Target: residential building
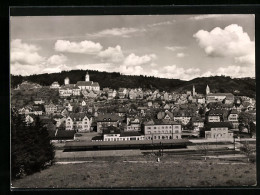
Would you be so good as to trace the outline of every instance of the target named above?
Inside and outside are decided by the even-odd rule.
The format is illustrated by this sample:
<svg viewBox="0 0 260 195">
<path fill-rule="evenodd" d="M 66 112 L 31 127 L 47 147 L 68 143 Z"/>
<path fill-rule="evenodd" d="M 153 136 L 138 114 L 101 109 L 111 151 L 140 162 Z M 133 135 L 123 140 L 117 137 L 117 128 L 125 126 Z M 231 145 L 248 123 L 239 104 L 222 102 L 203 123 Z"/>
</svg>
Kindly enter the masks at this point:
<svg viewBox="0 0 260 195">
<path fill-rule="evenodd" d="M 223 118 L 224 112 L 223 110 L 219 109 L 213 109 L 209 110 L 206 114 L 207 120 L 209 122 L 220 122 L 224 120 Z"/>
<path fill-rule="evenodd" d="M 55 89 L 59 89 L 60 87 L 59 83 L 56 81 L 52 83 L 50 87 L 50 88 Z"/>
<path fill-rule="evenodd" d="M 104 128 L 110 126 L 118 127 L 118 126 L 121 122 L 122 118 L 117 115 L 118 114 L 112 113 L 104 113 L 102 114 L 103 113 L 99 114 L 96 118 L 97 126 L 97 131 L 98 133 L 102 133 Z"/>
<path fill-rule="evenodd" d="M 91 128 L 92 118 L 91 116 L 88 116 L 84 113 L 71 113 L 66 119 L 66 130 L 76 130 L 78 132 L 90 132 Z"/>
<path fill-rule="evenodd" d="M 47 115 L 55 113 L 57 110 L 57 106 L 52 103 L 49 104 L 45 105 L 44 104 L 45 110 L 45 112 Z"/>
</svg>

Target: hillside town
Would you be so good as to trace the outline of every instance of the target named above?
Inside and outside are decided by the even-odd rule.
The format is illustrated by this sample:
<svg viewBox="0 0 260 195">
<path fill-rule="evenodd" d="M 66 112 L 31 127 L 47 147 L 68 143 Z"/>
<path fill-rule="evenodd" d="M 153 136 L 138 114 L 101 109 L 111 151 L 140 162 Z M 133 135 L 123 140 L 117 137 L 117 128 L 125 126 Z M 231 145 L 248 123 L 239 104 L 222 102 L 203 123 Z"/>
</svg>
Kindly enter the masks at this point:
<svg viewBox="0 0 260 195">
<path fill-rule="evenodd" d="M 77 83 L 70 83 L 70 78 L 64 78 L 64 83 L 53 82 L 51 86 L 43 86 L 25 81 L 12 91 L 11 106 L 21 114 L 28 125 L 33 124 L 36 118 L 39 117 L 41 122 L 45 125 L 50 135 L 53 142 L 78 141 L 84 141 L 84 136 L 91 137 L 91 141 L 98 141 L 109 142 L 139 140 L 162 140 L 181 139 L 185 138 L 190 139 L 204 139 L 210 141 L 231 141 L 236 137 L 255 137 L 256 111 L 256 103 L 255 99 L 244 96 L 236 96 L 231 93 L 211 93 L 210 86 L 205 86 L 205 94 L 200 94 L 196 92 L 196 86 L 193 85 L 192 89 L 183 93 L 179 93 L 155 90 L 132 89 L 122 88 L 117 89 L 105 88 L 101 89 L 98 82 L 91 81 L 91 76 L 87 72 L 85 76 L 85 81 L 77 81 Z M 31 97 L 26 101 L 21 98 L 17 99 L 17 94 Z M 40 93 L 41 90 L 49 91 L 53 96 L 53 99 L 45 93 Z M 32 93 L 28 96 L 29 91 Z"/>
</svg>

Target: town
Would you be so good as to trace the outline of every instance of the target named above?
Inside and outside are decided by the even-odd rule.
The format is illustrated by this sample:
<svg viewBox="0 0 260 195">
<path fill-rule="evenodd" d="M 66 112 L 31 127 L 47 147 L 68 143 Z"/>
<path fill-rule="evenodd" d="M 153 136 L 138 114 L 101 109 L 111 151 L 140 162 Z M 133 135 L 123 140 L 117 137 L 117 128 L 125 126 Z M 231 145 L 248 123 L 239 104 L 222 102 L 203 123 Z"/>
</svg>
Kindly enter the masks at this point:
<svg viewBox="0 0 260 195">
<path fill-rule="evenodd" d="M 12 97 L 11 102 L 12 108 L 17 110 L 19 114 L 23 115 L 27 124 L 33 124 L 37 116 L 46 127 L 51 137 L 53 143 L 59 143 L 69 141 L 78 141 L 82 142 L 88 140 L 92 142 L 100 141 L 105 142 L 120 142 L 138 140 L 138 141 L 151 140 L 202 139 L 212 142 L 233 142 L 234 138 L 246 137 L 247 138 L 255 138 L 256 111 L 256 103 L 255 99 L 244 96 L 236 96 L 231 93 L 211 93 L 210 86 L 205 86 L 205 94 L 200 94 L 196 92 L 196 86 L 193 85 L 192 89 L 183 93 L 179 93 L 155 90 L 144 90 L 140 88 L 135 89 L 119 88 L 118 90 L 107 88 L 100 89 L 99 83 L 91 81 L 91 75 L 86 71 L 85 81 L 77 81 L 77 83 L 70 83 L 70 78 L 64 78 L 64 83 L 53 82 L 51 86 L 43 86 L 25 81 L 12 90 Z M 28 99 L 25 101 L 20 97 L 22 91 Z M 44 90 L 47 91 L 53 96 L 40 92 Z"/>
</svg>

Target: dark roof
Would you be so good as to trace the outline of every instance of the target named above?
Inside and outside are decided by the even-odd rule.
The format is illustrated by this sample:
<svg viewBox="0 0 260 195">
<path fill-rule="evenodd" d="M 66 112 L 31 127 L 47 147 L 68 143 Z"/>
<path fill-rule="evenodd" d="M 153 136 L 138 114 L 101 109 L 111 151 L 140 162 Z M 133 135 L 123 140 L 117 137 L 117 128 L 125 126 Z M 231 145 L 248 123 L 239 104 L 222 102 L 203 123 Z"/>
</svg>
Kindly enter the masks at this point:
<svg viewBox="0 0 260 195">
<path fill-rule="evenodd" d="M 139 136 L 144 135 L 142 133 L 138 132 L 121 132 L 120 137 L 124 137 L 133 136 Z"/>
<path fill-rule="evenodd" d="M 112 126 L 109 126 L 103 130 L 103 134 L 120 134 L 120 129 L 116 127 Z"/>
<path fill-rule="evenodd" d="M 212 128 L 221 127 L 228 127 L 229 129 L 232 128 L 232 124 L 229 122 L 210 122 L 206 124 L 205 123 L 205 128 L 209 130 Z"/>
<path fill-rule="evenodd" d="M 70 139 L 74 139 L 74 134 L 77 132 L 73 130 L 74 131 L 66 130 L 58 130 L 56 131 L 48 131 L 50 136 L 51 140 L 61 140 Z"/>
<path fill-rule="evenodd" d="M 232 109 L 232 111 L 231 109 L 229 114 L 238 114 L 238 111 L 236 109 Z"/>
<path fill-rule="evenodd" d="M 178 122 L 169 120 L 163 120 L 155 119 L 153 120 L 154 124 L 153 123 L 145 122 L 144 121 L 144 125 L 148 126 L 155 125 L 182 125 Z"/>
<path fill-rule="evenodd" d="M 208 113 L 208 115 L 223 115 L 224 113 L 224 111 L 220 109 L 211 109 Z"/>
<path fill-rule="evenodd" d="M 103 113 L 105 114 L 100 114 L 96 117 L 96 121 L 111 121 L 113 122 L 121 120 L 122 118 L 117 115 L 113 113 L 112 114 L 110 113 Z"/>
</svg>

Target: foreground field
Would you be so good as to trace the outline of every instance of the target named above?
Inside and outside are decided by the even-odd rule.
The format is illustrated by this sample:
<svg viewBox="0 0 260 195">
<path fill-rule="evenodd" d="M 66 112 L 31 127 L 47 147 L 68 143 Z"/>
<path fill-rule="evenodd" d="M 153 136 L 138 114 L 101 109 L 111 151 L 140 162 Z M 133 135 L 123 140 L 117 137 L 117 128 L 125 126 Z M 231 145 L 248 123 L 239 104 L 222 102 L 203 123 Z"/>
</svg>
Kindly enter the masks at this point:
<svg viewBox="0 0 260 195">
<path fill-rule="evenodd" d="M 196 187 L 203 186 L 251 186 L 256 184 L 256 164 L 248 163 L 243 158 L 226 160 L 216 159 L 210 159 L 206 161 L 201 160 L 201 157 L 194 158 L 168 155 L 162 157 L 160 162 L 156 162 L 156 156 L 108 157 L 88 158 L 85 163 L 71 164 L 57 164 L 50 167 L 39 173 L 34 174 L 12 182 L 12 187 L 27 188 L 100 188 L 123 187 L 185 187 L 192 186 Z"/>
</svg>

